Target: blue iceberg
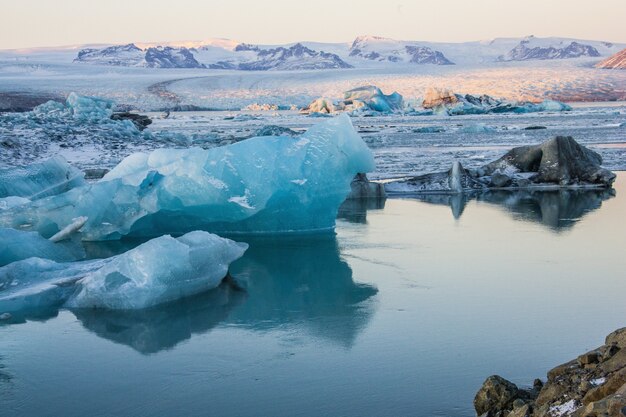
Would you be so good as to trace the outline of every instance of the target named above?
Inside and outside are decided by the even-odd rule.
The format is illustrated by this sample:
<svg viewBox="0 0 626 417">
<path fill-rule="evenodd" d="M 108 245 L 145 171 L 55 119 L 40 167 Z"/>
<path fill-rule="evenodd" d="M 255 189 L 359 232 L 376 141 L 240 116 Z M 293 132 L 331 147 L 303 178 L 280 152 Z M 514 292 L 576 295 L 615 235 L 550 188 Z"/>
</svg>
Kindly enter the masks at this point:
<svg viewBox="0 0 626 417">
<path fill-rule="evenodd" d="M 342 100 L 334 102 L 326 98 L 319 98 L 310 103 L 303 111 L 313 116 L 317 116 L 339 112 L 349 112 L 353 115 L 357 115 L 370 114 L 370 115 L 394 113 L 403 111 L 405 107 L 403 97 L 397 92 L 387 95 L 382 92 L 378 87 L 369 85 L 360 87 L 346 91 Z"/>
<path fill-rule="evenodd" d="M 365 108 L 382 113 L 390 113 L 400 111 L 404 108 L 404 103 L 403 98 L 398 92 L 393 92 L 392 94 L 386 95 L 376 86 L 363 86 L 344 92 L 344 102 L 346 106 L 352 105 L 355 110 L 359 108 Z"/>
<path fill-rule="evenodd" d="M 23 167 L 16 167 L 0 169 L 0 198 L 13 197 L 21 197 L 33 200 L 66 192 L 71 189 L 86 184 L 83 172 L 69 165 L 64 158 L 58 156 L 42 162 Z M 20 202 L 15 199 L 8 199 L 4 201 L 6 206 L 13 206 Z"/>
<path fill-rule="evenodd" d="M 56 243 L 42 237 L 36 232 L 29 232 L 12 229 L 0 228 L 0 266 L 28 258 L 35 257 L 53 260 L 60 262 L 73 261 L 85 258 L 84 250 L 81 245 L 74 242 L 60 242 Z"/>
<path fill-rule="evenodd" d="M 97 183 L 73 189 L 63 194 L 43 199 L 12 209 L 0 211 L 0 226 L 37 231 L 44 237 L 52 236 L 71 223 L 76 218 L 84 216 L 87 220 L 81 231 L 82 240 L 114 240 L 126 237 L 151 237 L 169 233 L 178 235 L 194 230 L 205 230 L 217 233 L 277 233 L 333 230 L 339 206 L 351 190 L 350 183 L 356 174 L 374 170 L 374 160 L 371 152 L 354 129 L 348 116 L 342 115 L 314 126 L 297 138 L 282 136 L 253 138 L 227 146 L 206 150 L 197 148 L 183 149 L 159 149 L 147 154 L 139 153 L 129 156 Z"/>
<path fill-rule="evenodd" d="M 125 253 L 105 259 L 63 263 L 37 258 L 29 258 L 0 268 L 0 312 L 5 313 L 21 312 L 59 307 L 117 309 L 121 310 L 142 309 L 208 291 L 218 286 L 227 274 L 230 263 L 241 257 L 248 247 L 247 243 L 240 243 L 205 232 L 195 231 L 177 238 L 163 236 L 149 241 Z"/>
</svg>

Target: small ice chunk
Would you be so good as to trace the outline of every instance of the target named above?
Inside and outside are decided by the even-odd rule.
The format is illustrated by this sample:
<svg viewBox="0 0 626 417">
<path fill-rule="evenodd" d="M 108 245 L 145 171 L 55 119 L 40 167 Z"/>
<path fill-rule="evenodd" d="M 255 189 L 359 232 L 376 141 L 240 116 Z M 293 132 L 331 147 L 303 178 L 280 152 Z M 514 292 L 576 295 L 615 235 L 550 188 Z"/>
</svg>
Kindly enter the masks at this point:
<svg viewBox="0 0 626 417">
<path fill-rule="evenodd" d="M 73 234 L 81 229 L 89 218 L 82 216 L 72 219 L 72 223 L 71 223 L 60 231 L 56 233 L 56 234 L 49 238 L 50 241 L 55 243 L 70 238 Z"/>
<path fill-rule="evenodd" d="M 0 311 L 11 312 L 65 306 L 79 308 L 141 309 L 200 293 L 217 287 L 226 275 L 230 263 L 242 256 L 249 245 L 228 240 L 206 232 L 195 231 L 175 239 L 168 235 L 153 239 L 125 253 L 105 259 L 63 263 L 37 258 L 29 258 L 0 268 Z"/>
</svg>

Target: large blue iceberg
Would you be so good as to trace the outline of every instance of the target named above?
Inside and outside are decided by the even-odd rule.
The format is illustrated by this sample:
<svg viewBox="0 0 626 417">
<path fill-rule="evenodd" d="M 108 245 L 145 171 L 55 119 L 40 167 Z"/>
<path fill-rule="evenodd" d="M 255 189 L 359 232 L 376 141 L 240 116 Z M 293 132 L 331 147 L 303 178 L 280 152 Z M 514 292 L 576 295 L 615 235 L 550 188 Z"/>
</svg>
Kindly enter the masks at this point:
<svg viewBox="0 0 626 417">
<path fill-rule="evenodd" d="M 161 149 L 148 153 L 137 153 L 126 158 L 99 182 L 74 189 L 60 195 L 46 198 L 12 209 L 0 211 L 0 226 L 37 231 L 44 237 L 52 236 L 72 223 L 75 218 L 86 217 L 87 221 L 81 229 L 82 240 L 114 240 L 126 237 L 159 236 L 166 233 L 180 234 L 195 230 L 206 230 L 218 233 L 276 233 L 332 230 L 339 207 L 350 191 L 350 183 L 357 173 L 371 172 L 374 168 L 374 159 L 369 149 L 354 129 L 349 118 L 344 114 L 314 126 L 298 138 L 285 137 L 258 137 L 227 146 L 205 150 L 197 148 L 183 149 Z"/>
<path fill-rule="evenodd" d="M 125 253 L 105 259 L 65 263 L 60 263 L 39 258 L 31 258 L 13 263 L 0 268 L 0 313 L 11 313 L 33 311 L 63 306 L 77 308 L 101 308 L 125 310 L 146 308 L 210 290 L 218 286 L 227 274 L 230 263 L 241 257 L 248 247 L 246 243 L 240 243 L 205 232 L 195 231 L 177 238 L 165 235 L 149 241 Z"/>
</svg>

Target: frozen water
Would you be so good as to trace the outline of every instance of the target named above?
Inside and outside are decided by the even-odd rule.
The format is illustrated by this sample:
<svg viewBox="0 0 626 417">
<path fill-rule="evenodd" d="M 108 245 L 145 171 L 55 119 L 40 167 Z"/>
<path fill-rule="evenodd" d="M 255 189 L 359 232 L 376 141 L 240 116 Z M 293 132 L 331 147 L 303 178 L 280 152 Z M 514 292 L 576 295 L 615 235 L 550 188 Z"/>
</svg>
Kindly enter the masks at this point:
<svg viewBox="0 0 626 417">
<path fill-rule="evenodd" d="M 129 156 L 97 183 L 75 189 L 61 195 L 36 201 L 16 209 L 3 210 L 0 215 L 0 224 L 11 227 L 36 230 L 44 236 L 51 236 L 81 216 L 88 218 L 81 231 L 83 240 L 113 240 L 128 236 L 156 236 L 166 233 L 179 234 L 198 229 L 229 233 L 277 233 L 328 230 L 333 229 L 338 208 L 350 191 L 350 183 L 356 173 L 373 171 L 374 165 L 373 156 L 353 127 L 349 118 L 343 115 L 314 126 L 297 138 L 283 136 L 252 138 L 232 145 L 206 150 L 196 148 L 184 149 L 160 149 L 147 154 L 139 153 Z"/>
<path fill-rule="evenodd" d="M 402 110 L 404 106 L 403 97 L 396 92 L 388 95 L 383 94 L 379 87 L 372 86 L 365 86 L 346 91 L 344 94 L 344 102 L 347 103 L 352 102 L 354 107 L 357 109 L 363 107 L 365 107 L 371 110 L 383 113 L 389 113 Z M 364 104 L 361 107 L 358 103 Z"/>
<path fill-rule="evenodd" d="M 10 264 L 0 269 L 0 311 L 12 313 L 25 310 L 44 309 L 62 305 L 79 308 L 141 309 L 200 293 L 217 287 L 227 273 L 229 264 L 243 255 L 249 245 L 228 240 L 206 232 L 196 231 L 177 238 L 163 236 L 149 241 L 125 253 L 107 259 L 62 263 L 36 258 L 32 258 Z"/>
<path fill-rule="evenodd" d="M 0 266 L 32 257 L 44 258 L 61 262 L 77 260 L 84 258 L 85 254 L 81 246 L 70 242 L 56 243 L 42 237 L 36 232 L 29 232 L 12 229 L 0 228 Z"/>
<path fill-rule="evenodd" d="M 175 239 L 170 236 L 159 237 L 123 254 L 104 261 L 103 265 L 83 278 L 78 285 L 77 290 L 67 302 L 68 307 L 97 307 L 113 309 L 140 309 L 200 293 L 217 287 L 226 275 L 231 262 L 241 257 L 248 247 L 246 243 L 240 243 L 205 232 L 194 231 Z"/>
<path fill-rule="evenodd" d="M 85 184 L 84 175 L 81 171 L 71 166 L 61 157 L 54 157 L 42 163 L 33 164 L 29 166 L 0 169 L 0 198 L 15 196 L 27 198 L 31 200 L 62 193 L 71 189 Z M 19 200 L 14 199 L 5 201 L 6 206 L 20 204 Z"/>
<path fill-rule="evenodd" d="M 497 130 L 496 129 L 483 123 L 475 123 L 461 128 L 462 133 L 483 133 L 494 132 Z"/>
</svg>

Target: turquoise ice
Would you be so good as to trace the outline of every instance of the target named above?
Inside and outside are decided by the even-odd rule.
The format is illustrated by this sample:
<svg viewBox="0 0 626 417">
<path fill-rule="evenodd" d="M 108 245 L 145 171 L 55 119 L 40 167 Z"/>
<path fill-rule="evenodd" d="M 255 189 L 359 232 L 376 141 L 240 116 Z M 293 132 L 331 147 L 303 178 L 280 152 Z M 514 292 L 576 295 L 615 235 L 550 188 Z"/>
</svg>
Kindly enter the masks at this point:
<svg viewBox="0 0 626 417">
<path fill-rule="evenodd" d="M 138 237 L 180 234 L 199 229 L 219 233 L 273 233 L 328 231 L 333 229 L 338 208 L 350 191 L 350 183 L 356 173 L 371 172 L 374 168 L 373 156 L 361 138 L 355 131 L 348 116 L 342 115 L 314 126 L 297 138 L 281 136 L 252 138 L 232 145 L 206 150 L 197 148 L 181 149 L 159 149 L 149 153 L 137 153 L 126 158 L 98 183 L 73 189 L 64 194 L 36 201 L 18 208 L 0 211 L 0 226 L 38 231 L 43 237 L 50 237 L 82 215 L 88 219 L 81 231 L 83 240 L 114 240 L 129 236 Z"/>
<path fill-rule="evenodd" d="M 86 184 L 83 172 L 71 166 L 61 157 L 55 157 L 40 163 L 38 163 L 23 167 L 13 167 L 0 169 L 0 199 L 11 197 L 22 197 L 33 200 L 65 192 L 75 187 Z M 12 205 L 13 200 L 4 200 L 7 206 Z"/>
<path fill-rule="evenodd" d="M 38 258 L 31 258 L 13 263 L 0 268 L 0 313 L 11 313 L 59 307 L 123 309 L 141 309 L 197 294 L 217 287 L 226 275 L 230 263 L 242 256 L 249 245 L 226 239 L 203 231 L 195 231 L 177 238 L 165 235 L 149 241 L 125 253 L 105 259 L 64 263 Z"/>
</svg>

